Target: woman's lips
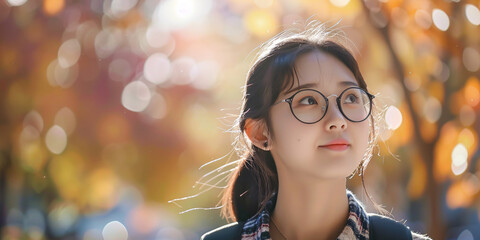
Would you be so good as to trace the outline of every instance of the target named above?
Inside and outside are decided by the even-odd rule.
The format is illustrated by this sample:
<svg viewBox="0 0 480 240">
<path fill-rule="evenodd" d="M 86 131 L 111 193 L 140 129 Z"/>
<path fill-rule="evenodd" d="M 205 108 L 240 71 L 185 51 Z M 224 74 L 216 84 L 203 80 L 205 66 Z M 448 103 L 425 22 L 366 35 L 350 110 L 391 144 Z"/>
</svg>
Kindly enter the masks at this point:
<svg viewBox="0 0 480 240">
<path fill-rule="evenodd" d="M 325 148 L 336 151 L 343 151 L 349 148 L 350 146 L 349 142 L 345 139 L 343 138 L 339 138 L 334 140 L 333 140 L 326 144 L 319 147 L 324 148 Z"/>
<path fill-rule="evenodd" d="M 330 150 L 339 151 L 343 151 L 349 148 L 351 146 L 348 144 L 333 144 L 329 145 L 319 146 L 322 148 L 326 148 Z"/>
</svg>

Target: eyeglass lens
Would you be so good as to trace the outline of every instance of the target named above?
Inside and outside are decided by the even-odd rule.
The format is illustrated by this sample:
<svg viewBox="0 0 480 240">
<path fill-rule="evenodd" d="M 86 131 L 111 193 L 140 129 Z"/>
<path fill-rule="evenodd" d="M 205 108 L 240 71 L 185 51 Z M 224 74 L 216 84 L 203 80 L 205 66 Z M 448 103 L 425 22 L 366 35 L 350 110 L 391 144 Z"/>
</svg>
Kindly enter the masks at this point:
<svg viewBox="0 0 480 240">
<path fill-rule="evenodd" d="M 307 123 L 313 123 L 319 121 L 326 114 L 327 106 L 327 99 L 320 93 L 313 90 L 304 90 L 297 93 L 293 98 L 291 104 L 291 108 L 294 115 L 301 121 Z M 341 111 L 346 118 L 352 121 L 362 121 L 366 119 L 370 113 L 371 104 L 370 103 L 370 99 L 367 93 L 363 90 L 359 88 L 350 88 L 343 92 L 340 97 L 340 105 Z"/>
</svg>

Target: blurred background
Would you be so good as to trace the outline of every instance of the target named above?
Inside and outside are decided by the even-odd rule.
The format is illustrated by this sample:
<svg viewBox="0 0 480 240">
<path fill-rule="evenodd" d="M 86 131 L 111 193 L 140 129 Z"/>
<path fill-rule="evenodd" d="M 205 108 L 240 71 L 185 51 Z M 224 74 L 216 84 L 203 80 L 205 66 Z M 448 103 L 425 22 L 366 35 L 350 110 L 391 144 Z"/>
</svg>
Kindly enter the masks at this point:
<svg viewBox="0 0 480 240">
<path fill-rule="evenodd" d="M 0 0 L 0 239 L 198 239 L 203 233 L 226 223 L 220 216 L 219 201 L 222 188 L 226 183 L 224 174 L 216 178 L 200 178 L 225 163 L 239 159 L 232 150 L 236 129 L 231 129 L 240 110 L 242 87 L 258 46 L 281 31 L 293 27 L 302 28 L 311 20 L 318 20 L 343 31 L 352 42 L 350 46 L 373 93 L 382 118 L 378 146 L 366 172 L 365 182 L 369 194 L 399 220 L 404 220 L 411 229 L 428 234 L 435 239 L 480 239 L 480 177 L 478 132 L 480 128 L 480 1 L 475 0 L 129 0 Z M 371 211 L 375 210 L 365 196 L 358 176 L 347 183 Z"/>
</svg>

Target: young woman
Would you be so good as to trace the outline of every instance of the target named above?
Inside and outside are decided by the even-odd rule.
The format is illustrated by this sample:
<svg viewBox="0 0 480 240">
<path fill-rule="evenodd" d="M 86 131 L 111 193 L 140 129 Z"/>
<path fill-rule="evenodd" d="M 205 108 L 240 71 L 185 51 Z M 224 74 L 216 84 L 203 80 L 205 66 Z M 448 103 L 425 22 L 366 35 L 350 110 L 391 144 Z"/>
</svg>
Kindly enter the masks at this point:
<svg viewBox="0 0 480 240">
<path fill-rule="evenodd" d="M 335 40 L 321 25 L 300 33 L 286 34 L 277 37 L 264 47 L 257 60 L 249 71 L 245 87 L 242 111 L 238 120 L 238 126 L 246 147 L 245 154 L 232 176 L 222 199 L 225 216 L 236 221 L 202 235 L 203 240 L 222 239 L 408 239 L 421 236 L 414 234 L 404 225 L 386 217 L 367 213 L 362 205 L 346 187 L 346 179 L 359 171 L 362 177 L 371 156 L 376 137 L 375 130 L 375 121 L 372 113 L 374 108 L 374 96 L 369 92 L 356 61 L 349 51 Z"/>
</svg>

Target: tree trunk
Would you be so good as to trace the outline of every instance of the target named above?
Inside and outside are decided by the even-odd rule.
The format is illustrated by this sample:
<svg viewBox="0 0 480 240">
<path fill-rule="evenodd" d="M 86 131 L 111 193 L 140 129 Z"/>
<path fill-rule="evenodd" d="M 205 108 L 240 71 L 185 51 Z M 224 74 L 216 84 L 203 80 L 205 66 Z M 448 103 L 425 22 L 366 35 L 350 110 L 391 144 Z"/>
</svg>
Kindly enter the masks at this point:
<svg viewBox="0 0 480 240">
<path fill-rule="evenodd" d="M 427 223 L 427 229 L 428 235 L 434 239 L 446 239 L 445 225 L 439 200 L 441 196 L 439 187 L 434 178 L 433 168 L 434 158 L 434 146 L 438 139 L 439 130 L 437 133 L 437 138 L 431 143 L 426 143 L 421 136 L 420 123 L 419 117 L 416 113 L 413 107 L 412 95 L 405 85 L 404 78 L 404 67 L 393 48 L 389 33 L 389 23 L 384 27 L 379 27 L 375 25 L 370 17 L 369 17 L 369 21 L 374 28 L 378 30 L 388 49 L 393 65 L 392 67 L 397 79 L 401 85 L 404 93 L 409 114 L 412 118 L 414 130 L 413 141 L 418 148 L 420 154 L 423 161 L 425 162 L 427 170 L 427 187 L 428 219 L 425 219 Z M 362 1 L 363 9 L 367 16 L 370 16 L 370 11 L 366 6 L 364 1 Z"/>
</svg>

